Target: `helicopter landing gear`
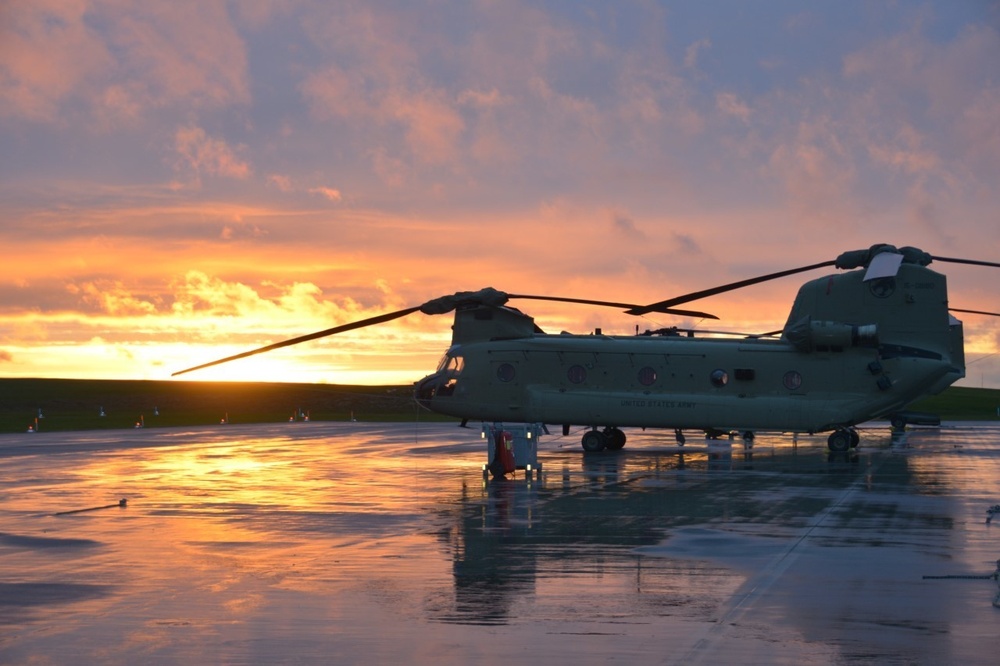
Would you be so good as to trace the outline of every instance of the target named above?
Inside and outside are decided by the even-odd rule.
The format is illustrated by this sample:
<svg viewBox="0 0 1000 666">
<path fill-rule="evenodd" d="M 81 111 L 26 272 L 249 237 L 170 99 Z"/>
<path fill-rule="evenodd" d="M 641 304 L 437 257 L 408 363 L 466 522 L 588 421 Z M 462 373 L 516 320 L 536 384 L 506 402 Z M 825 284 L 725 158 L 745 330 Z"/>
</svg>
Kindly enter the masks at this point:
<svg viewBox="0 0 1000 666">
<path fill-rule="evenodd" d="M 828 438 L 828 447 L 831 452 L 836 452 L 841 453 L 857 447 L 860 441 L 860 437 L 857 431 L 852 428 L 842 428 L 833 432 Z"/>
<path fill-rule="evenodd" d="M 626 442 L 627 438 L 624 432 L 620 428 L 608 426 L 602 431 L 597 430 L 596 427 L 584 433 L 582 437 L 581 444 L 584 450 L 588 452 L 597 452 L 605 449 L 614 450 L 619 450 L 623 448 Z"/>
<path fill-rule="evenodd" d="M 594 429 L 584 433 L 581 442 L 583 449 L 588 452 L 598 452 L 604 449 L 606 444 L 604 434 Z"/>
<path fill-rule="evenodd" d="M 614 427 L 606 427 L 603 433 L 606 441 L 606 448 L 613 450 L 620 450 L 626 445 L 627 437 L 621 429 Z"/>
<path fill-rule="evenodd" d="M 674 432 L 678 446 L 684 446 L 686 439 L 681 430 L 676 428 Z"/>
</svg>

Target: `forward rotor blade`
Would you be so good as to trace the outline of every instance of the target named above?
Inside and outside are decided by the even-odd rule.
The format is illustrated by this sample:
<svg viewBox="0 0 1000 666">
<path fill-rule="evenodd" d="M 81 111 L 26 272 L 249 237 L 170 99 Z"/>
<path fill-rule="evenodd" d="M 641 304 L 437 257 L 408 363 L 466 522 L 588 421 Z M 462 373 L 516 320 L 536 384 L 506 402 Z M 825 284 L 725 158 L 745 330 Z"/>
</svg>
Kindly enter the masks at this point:
<svg viewBox="0 0 1000 666">
<path fill-rule="evenodd" d="M 172 373 L 175 376 L 239 359 L 312 340 L 352 330 L 383 323 L 406 316 L 421 309 L 417 306 L 365 319 L 283 341 L 245 352 L 213 361 Z"/>
<path fill-rule="evenodd" d="M 639 305 L 628 303 L 611 302 L 588 299 L 582 299 L 562 297 L 554 297 L 535 295 L 513 294 L 508 294 L 509 298 L 514 299 L 523 299 L 593 305 L 617 308 L 623 309 L 630 313 L 629 311 L 645 307 Z M 662 313 L 701 318 L 714 319 L 720 318 L 712 314 L 698 311 L 654 308 L 649 311 L 654 311 Z"/>
<path fill-rule="evenodd" d="M 740 281 L 684 295 L 649 305 L 633 308 L 627 311 L 628 314 L 641 315 L 678 305 L 749 286 L 790 275 L 835 265 L 837 261 L 831 260 L 793 269 L 786 270 Z"/>
</svg>

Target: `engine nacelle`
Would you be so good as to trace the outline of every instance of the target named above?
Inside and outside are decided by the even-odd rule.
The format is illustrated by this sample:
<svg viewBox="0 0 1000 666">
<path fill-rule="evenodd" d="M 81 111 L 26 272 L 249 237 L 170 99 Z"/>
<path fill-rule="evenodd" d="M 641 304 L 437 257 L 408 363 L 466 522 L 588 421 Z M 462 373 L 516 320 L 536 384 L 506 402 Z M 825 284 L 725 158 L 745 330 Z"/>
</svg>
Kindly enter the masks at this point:
<svg viewBox="0 0 1000 666">
<path fill-rule="evenodd" d="M 786 329 L 783 336 L 799 350 L 804 352 L 819 351 L 852 347 L 877 347 L 879 342 L 876 324 L 858 325 L 828 321 L 814 321 L 809 317 L 805 317 Z"/>
</svg>

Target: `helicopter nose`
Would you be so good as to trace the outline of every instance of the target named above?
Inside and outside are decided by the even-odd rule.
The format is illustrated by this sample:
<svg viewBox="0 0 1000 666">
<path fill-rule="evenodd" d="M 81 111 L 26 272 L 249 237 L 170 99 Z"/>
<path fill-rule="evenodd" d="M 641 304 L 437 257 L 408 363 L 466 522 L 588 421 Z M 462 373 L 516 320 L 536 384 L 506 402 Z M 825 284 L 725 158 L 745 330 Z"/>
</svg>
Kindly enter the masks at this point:
<svg viewBox="0 0 1000 666">
<path fill-rule="evenodd" d="M 429 408 L 439 383 L 440 379 L 440 374 L 432 374 L 418 381 L 415 385 L 415 397 L 418 403 L 425 408 Z"/>
</svg>

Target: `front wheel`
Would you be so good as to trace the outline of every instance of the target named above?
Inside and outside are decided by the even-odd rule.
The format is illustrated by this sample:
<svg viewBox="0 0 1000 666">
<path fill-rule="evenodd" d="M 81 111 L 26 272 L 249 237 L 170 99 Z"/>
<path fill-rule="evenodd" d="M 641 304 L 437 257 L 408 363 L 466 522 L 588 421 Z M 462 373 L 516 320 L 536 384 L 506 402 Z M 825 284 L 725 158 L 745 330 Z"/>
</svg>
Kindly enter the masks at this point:
<svg viewBox="0 0 1000 666">
<path fill-rule="evenodd" d="M 603 434 L 596 430 L 589 430 L 583 436 L 581 442 L 583 449 L 588 452 L 598 452 L 603 450 L 606 445 L 606 440 Z"/>
</svg>

